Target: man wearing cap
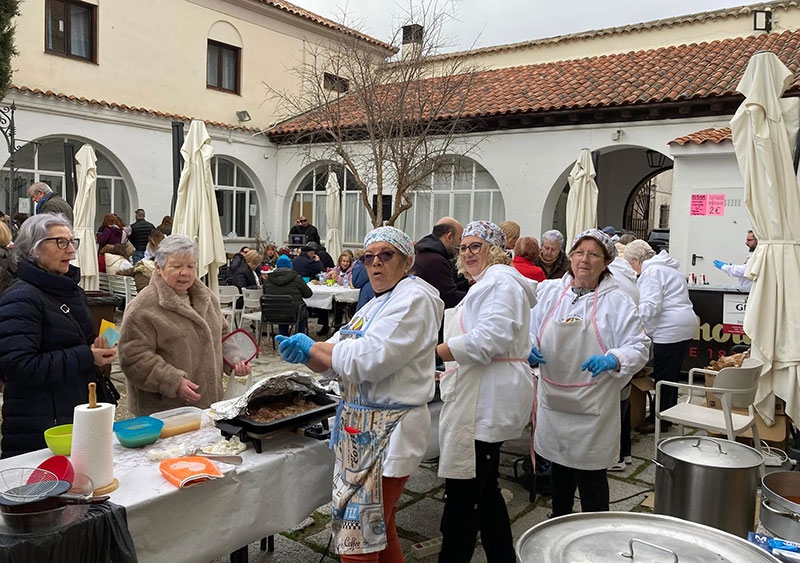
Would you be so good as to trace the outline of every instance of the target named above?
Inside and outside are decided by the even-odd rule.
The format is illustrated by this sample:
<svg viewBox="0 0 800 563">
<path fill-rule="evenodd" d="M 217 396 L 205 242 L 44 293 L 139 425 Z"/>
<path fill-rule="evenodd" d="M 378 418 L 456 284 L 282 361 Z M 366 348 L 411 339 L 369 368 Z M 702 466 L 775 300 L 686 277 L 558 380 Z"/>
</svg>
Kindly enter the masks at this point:
<svg viewBox="0 0 800 563">
<path fill-rule="evenodd" d="M 335 267 L 336 263 L 328 252 L 323 244 L 318 244 L 312 241 L 307 243 L 307 246 L 315 250 L 316 254 L 323 266 L 326 270 Z"/>
<path fill-rule="evenodd" d="M 294 226 L 290 229 L 289 234 L 297 234 L 306 235 L 306 241 L 309 242 L 313 241 L 319 245 L 321 241 L 319 233 L 316 227 L 310 224 L 307 218 L 301 215 L 296 221 Z"/>
</svg>

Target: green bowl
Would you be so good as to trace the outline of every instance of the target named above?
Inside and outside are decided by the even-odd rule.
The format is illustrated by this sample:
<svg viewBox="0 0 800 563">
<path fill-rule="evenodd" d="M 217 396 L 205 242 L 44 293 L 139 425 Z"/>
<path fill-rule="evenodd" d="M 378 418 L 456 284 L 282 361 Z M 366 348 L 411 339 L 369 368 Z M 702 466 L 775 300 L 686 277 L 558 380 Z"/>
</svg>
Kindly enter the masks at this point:
<svg viewBox="0 0 800 563">
<path fill-rule="evenodd" d="M 72 435 L 73 429 L 73 424 L 66 424 L 53 427 L 48 429 L 44 432 L 45 442 L 53 454 L 69 456 L 71 452 Z"/>
</svg>

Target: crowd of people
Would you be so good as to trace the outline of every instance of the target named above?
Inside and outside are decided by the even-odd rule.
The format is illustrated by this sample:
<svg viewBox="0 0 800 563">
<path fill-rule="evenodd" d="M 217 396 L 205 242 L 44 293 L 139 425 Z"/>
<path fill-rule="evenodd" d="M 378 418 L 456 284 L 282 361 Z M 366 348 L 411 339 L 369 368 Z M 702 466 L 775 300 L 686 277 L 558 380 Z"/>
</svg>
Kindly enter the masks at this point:
<svg viewBox="0 0 800 563">
<path fill-rule="evenodd" d="M 445 480 L 441 562 L 470 562 L 479 533 L 489 561 L 515 561 L 508 513 L 498 484 L 501 446 L 532 424 L 534 452 L 551 465 L 553 517 L 571 513 L 577 488 L 583 512 L 609 510 L 607 470 L 624 467 L 630 456 L 630 428 L 626 426 L 626 388 L 652 355 L 655 380 L 675 381 L 697 322 L 677 260 L 611 228 L 585 230 L 567 244 L 559 230 L 546 231 L 538 242 L 513 222 L 472 221 L 465 226 L 451 216 L 439 219 L 429 234 L 415 243 L 402 231 L 389 225 L 369 231 L 360 250 L 345 250 L 333 262 L 314 227 L 301 217 L 293 229 L 303 236 L 302 245 L 281 248 L 270 243 L 262 253 L 245 245 L 233 256 L 224 273 L 224 283 L 288 297 L 303 316 L 294 335 L 283 325 L 277 338 L 281 357 L 339 381 L 342 399 L 331 441 L 336 455 L 332 506 L 334 545 L 342 561 L 403 561 L 394 520 L 403 485 L 426 451 L 431 422 L 428 406 L 438 387 L 443 404 L 439 424 L 439 473 Z M 106 273 L 146 274 L 146 282 L 125 312 L 118 348 L 95 334 L 73 259 L 80 244 L 56 195 L 33 185 L 30 191 L 39 212 L 15 229 L 0 220 L 0 368 L 4 386 L 2 456 L 7 457 L 44 447 L 43 430 L 72 420 L 73 406 L 85 402 L 86 384 L 97 379 L 99 370 L 117 360 L 125 376 L 129 410 L 138 416 L 189 404 L 205 408 L 222 398 L 222 374 L 247 375 L 252 369 L 244 361 L 229 367 L 223 360 L 222 340 L 230 330 L 216 295 L 197 278 L 198 245 L 185 235 L 171 234 L 172 220 L 166 216 L 156 228 L 139 208 L 131 226 L 112 213 L 104 215 L 94 243 Z M 312 281 L 360 289 L 359 304 L 333 309 L 333 335 L 322 342 L 309 337 L 305 303 Z M 348 521 L 363 510 L 382 525 L 366 530 Z M 321 337 L 330 332 L 329 310 L 314 310 Z M 676 398 L 664 397 L 662 408 L 669 408 Z"/>
</svg>

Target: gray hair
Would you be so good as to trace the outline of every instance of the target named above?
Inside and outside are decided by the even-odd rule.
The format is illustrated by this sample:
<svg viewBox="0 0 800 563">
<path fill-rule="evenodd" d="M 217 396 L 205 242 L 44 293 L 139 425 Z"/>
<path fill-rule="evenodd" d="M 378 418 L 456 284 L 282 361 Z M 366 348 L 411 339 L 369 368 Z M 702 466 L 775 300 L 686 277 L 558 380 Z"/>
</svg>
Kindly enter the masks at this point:
<svg viewBox="0 0 800 563">
<path fill-rule="evenodd" d="M 198 254 L 198 247 L 196 243 L 186 235 L 178 234 L 174 234 L 164 238 L 164 239 L 159 245 L 154 256 L 154 261 L 160 268 L 164 268 L 169 257 L 173 255 L 192 254 L 196 261 Z"/>
<path fill-rule="evenodd" d="M 35 260 L 38 255 L 37 249 L 42 240 L 48 237 L 52 227 L 65 226 L 73 233 L 72 226 L 68 218 L 64 214 L 41 213 L 33 216 L 24 221 L 14 242 L 14 252 L 19 256 L 30 258 Z"/>
<path fill-rule="evenodd" d="M 653 257 L 655 253 L 651 246 L 646 241 L 638 239 L 627 244 L 624 251 L 624 257 L 627 261 L 636 260 L 641 264 L 648 259 Z"/>
<path fill-rule="evenodd" d="M 554 229 L 555 230 L 549 230 L 543 233 L 541 239 L 542 239 L 542 243 L 547 242 L 554 242 L 558 244 L 562 249 L 564 246 L 564 238 L 563 234 L 559 231 Z"/>
<path fill-rule="evenodd" d="M 45 194 L 47 194 L 53 191 L 49 185 L 44 182 L 37 182 L 30 185 L 28 189 L 30 193 L 34 193 L 39 192 Z"/>
</svg>

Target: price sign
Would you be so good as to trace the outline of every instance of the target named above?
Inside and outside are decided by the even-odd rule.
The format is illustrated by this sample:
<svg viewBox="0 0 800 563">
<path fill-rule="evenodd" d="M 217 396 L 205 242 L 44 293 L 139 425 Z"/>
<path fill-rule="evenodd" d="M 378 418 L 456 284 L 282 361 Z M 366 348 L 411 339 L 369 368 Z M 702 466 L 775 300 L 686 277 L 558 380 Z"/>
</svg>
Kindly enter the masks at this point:
<svg viewBox="0 0 800 563">
<path fill-rule="evenodd" d="M 725 194 L 708 194 L 707 213 L 709 215 L 719 216 L 723 216 L 725 211 Z"/>
<path fill-rule="evenodd" d="M 695 216 L 703 216 L 707 215 L 708 199 L 708 194 L 691 194 L 690 215 Z"/>
</svg>

